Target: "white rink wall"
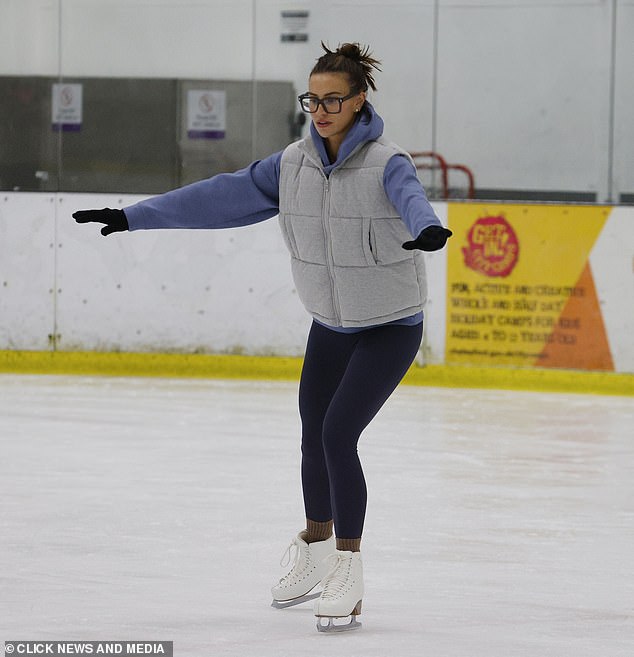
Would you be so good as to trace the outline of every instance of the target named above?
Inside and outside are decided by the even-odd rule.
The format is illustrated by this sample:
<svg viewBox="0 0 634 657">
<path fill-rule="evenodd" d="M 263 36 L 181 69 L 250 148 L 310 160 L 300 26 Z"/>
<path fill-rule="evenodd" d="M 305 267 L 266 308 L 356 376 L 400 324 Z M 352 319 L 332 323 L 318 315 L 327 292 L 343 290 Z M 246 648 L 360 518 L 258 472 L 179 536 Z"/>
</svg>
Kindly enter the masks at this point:
<svg viewBox="0 0 634 657">
<path fill-rule="evenodd" d="M 101 237 L 98 225 L 77 225 L 70 215 L 78 209 L 127 206 L 145 197 L 129 195 L 28 193 L 13 192 L 0 194 L 0 350 L 129 352 L 232 353 L 253 355 L 302 356 L 310 320 L 297 298 L 291 278 L 289 260 L 276 219 L 240 229 L 193 231 L 180 230 L 142 231 Z M 604 230 L 590 256 L 605 330 L 617 372 L 634 372 L 634 345 L 631 339 L 634 322 L 634 207 L 614 207 Z M 424 339 L 419 362 L 445 364 L 447 283 L 447 249 L 426 255 L 429 285 Z M 433 203 L 436 212 L 444 225 L 451 225 L 450 209 L 464 204 Z"/>
<path fill-rule="evenodd" d="M 275 220 L 243 230 L 203 231 L 144 231 L 101 237 L 98 225 L 77 225 L 70 215 L 77 209 L 96 207 L 120 207 L 132 204 L 143 197 L 106 195 L 34 194 L 3 194 L 0 205 L 1 298 L 0 303 L 0 346 L 5 349 L 41 350 L 55 348 L 61 350 L 224 352 L 259 354 L 299 354 L 308 321 L 293 291 L 287 257 Z"/>
<path fill-rule="evenodd" d="M 311 321 L 298 300 L 292 283 L 288 254 L 283 243 L 276 218 L 242 229 L 191 231 L 182 230 L 142 231 L 101 237 L 98 225 L 77 225 L 71 215 L 77 209 L 126 206 L 141 200 L 142 196 L 24 193 L 0 194 L 0 350 L 28 350 L 220 353 L 301 356 Z M 432 297 L 442 294 L 441 280 L 444 257 L 431 258 Z M 441 341 L 433 356 L 440 358 Z M 444 203 L 436 207 L 442 218 Z"/>
</svg>

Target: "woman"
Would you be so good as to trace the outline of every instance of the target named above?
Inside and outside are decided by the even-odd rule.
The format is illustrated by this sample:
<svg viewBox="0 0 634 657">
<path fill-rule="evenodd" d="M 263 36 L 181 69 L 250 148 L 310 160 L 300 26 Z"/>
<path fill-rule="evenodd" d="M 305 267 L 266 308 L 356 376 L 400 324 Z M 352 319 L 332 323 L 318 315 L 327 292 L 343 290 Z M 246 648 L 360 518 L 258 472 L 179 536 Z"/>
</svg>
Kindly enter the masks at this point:
<svg viewBox="0 0 634 657">
<path fill-rule="evenodd" d="M 334 52 L 321 43 L 325 51 L 309 74 L 309 91 L 299 97 L 301 109 L 311 115 L 310 136 L 236 173 L 218 175 L 119 210 L 89 210 L 74 213 L 77 222 L 103 222 L 102 235 L 123 230 L 167 228 L 225 228 L 249 225 L 279 215 L 280 226 L 291 257 L 293 277 L 301 301 L 313 318 L 299 388 L 299 403 L 302 426 L 302 484 L 307 527 L 292 542 L 287 555 L 295 548 L 293 567 L 272 589 L 274 606 L 283 607 L 317 597 L 308 594 L 321 583 L 323 588 L 315 604 L 318 630 L 357 628 L 363 593 L 363 578 L 360 548 L 368 494 L 356 446 L 361 433 L 394 390 L 417 355 L 422 336 L 426 284 L 422 251 L 442 249 L 451 232 L 442 227 L 427 199 L 408 153 L 382 137 L 383 122 L 366 97 L 369 88 L 376 90 L 373 74 L 380 63 L 358 44 L 343 44 Z M 334 625 L 332 618 L 351 617 L 348 625 Z"/>
</svg>

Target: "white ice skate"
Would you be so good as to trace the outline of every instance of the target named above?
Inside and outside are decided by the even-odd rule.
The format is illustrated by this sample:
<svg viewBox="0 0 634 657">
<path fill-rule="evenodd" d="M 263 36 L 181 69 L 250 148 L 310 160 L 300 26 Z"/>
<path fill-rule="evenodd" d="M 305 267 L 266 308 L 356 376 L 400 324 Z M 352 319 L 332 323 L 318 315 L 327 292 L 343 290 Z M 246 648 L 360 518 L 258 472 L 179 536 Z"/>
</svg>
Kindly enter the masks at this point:
<svg viewBox="0 0 634 657">
<path fill-rule="evenodd" d="M 315 602 L 314 611 L 317 621 L 317 630 L 321 632 L 336 632 L 357 629 L 362 626 L 355 618 L 360 614 L 364 589 L 362 560 L 359 552 L 337 551 L 328 558 L 330 569 L 322 583 L 323 590 L 319 599 Z M 335 619 L 346 618 L 351 617 L 347 623 L 335 623 Z"/>
<path fill-rule="evenodd" d="M 284 608 L 296 605 L 317 598 L 320 594 L 311 592 L 321 581 L 328 572 L 329 567 L 326 561 L 327 557 L 335 552 L 335 540 L 333 536 L 326 540 L 309 543 L 304 542 L 301 532 L 291 543 L 282 558 L 280 565 L 284 567 L 288 566 L 293 558 L 293 564 L 290 570 L 272 589 L 273 602 L 271 606 L 275 608 Z M 294 549 L 294 560 L 292 555 Z"/>
</svg>

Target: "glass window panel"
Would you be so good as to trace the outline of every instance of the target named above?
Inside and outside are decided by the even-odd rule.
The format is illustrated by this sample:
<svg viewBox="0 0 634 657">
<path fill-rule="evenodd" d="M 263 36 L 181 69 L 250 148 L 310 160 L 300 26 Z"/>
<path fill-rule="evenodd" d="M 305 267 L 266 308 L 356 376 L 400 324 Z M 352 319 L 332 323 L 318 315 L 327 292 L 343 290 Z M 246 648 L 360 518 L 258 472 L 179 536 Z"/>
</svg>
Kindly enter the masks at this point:
<svg viewBox="0 0 634 657">
<path fill-rule="evenodd" d="M 279 0 L 212 0 L 190 3 L 143 0 L 6 0 L 0 4 L 0 189 L 31 191 L 102 191 L 154 193 L 222 171 L 231 171 L 278 150 L 308 130 L 309 117 L 302 116 L 295 97 L 307 90 L 308 73 L 321 52 L 321 39 L 333 47 L 352 38 L 369 45 L 384 65 L 377 77 L 378 92 L 369 95 L 386 124 L 385 135 L 412 152 L 433 152 L 450 163 L 466 164 L 475 174 L 476 197 L 542 200 L 632 201 L 634 193 L 632 97 L 634 8 L 631 0 L 608 2 L 514 2 L 429 0 L 420 3 L 349 0 L 297 4 L 293 17 Z M 57 84 L 82 86 L 81 119 L 74 127 L 53 125 L 53 86 Z M 209 98 L 223 98 L 223 114 L 206 122 L 213 128 L 196 132 L 188 99 L 192 92 L 213 92 Z M 457 185 L 466 185 L 462 170 L 452 172 Z M 614 35 L 612 19 L 614 7 L 618 11 Z"/>
</svg>

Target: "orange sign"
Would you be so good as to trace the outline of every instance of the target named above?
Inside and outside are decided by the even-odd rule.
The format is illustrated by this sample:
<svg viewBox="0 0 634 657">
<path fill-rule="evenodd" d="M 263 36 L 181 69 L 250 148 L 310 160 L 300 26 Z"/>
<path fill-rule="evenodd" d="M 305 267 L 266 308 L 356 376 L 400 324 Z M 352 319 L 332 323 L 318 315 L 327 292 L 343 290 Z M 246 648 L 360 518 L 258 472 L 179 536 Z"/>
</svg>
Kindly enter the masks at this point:
<svg viewBox="0 0 634 657">
<path fill-rule="evenodd" d="M 448 273 L 446 323 L 446 363 L 553 367 L 610 370 L 614 369 L 588 257 L 611 211 L 604 206 L 554 206 L 470 203 L 448 205 L 448 223 L 455 236 L 448 242 Z"/>
</svg>

